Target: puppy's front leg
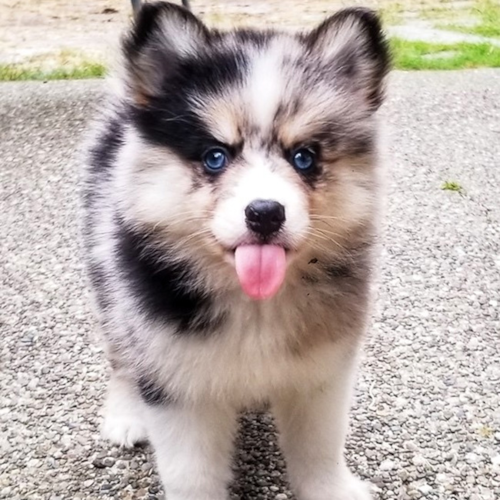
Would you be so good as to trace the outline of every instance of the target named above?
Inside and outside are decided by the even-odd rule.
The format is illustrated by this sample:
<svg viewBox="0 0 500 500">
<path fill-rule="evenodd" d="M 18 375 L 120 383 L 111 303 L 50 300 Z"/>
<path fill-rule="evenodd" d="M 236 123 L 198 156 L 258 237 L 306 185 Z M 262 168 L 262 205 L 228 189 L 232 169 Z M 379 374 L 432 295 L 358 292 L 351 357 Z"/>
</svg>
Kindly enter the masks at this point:
<svg viewBox="0 0 500 500">
<path fill-rule="evenodd" d="M 148 406 L 146 412 L 147 424 L 150 441 L 155 451 L 158 470 L 165 490 L 166 497 L 170 500 L 224 500 L 228 498 L 227 486 L 231 478 L 231 462 L 234 436 L 237 422 L 237 416 L 234 410 L 209 404 L 187 406 L 174 402 L 166 405 Z"/>
<path fill-rule="evenodd" d="M 281 446 L 286 458 L 290 480 L 300 500 L 371 500 L 368 486 L 354 476 L 348 469 L 343 456 L 353 382 L 356 364 L 354 356 L 346 356 L 339 364 L 334 375 L 327 385 L 312 391 L 284 395 L 272 404 L 280 436 Z"/>
</svg>

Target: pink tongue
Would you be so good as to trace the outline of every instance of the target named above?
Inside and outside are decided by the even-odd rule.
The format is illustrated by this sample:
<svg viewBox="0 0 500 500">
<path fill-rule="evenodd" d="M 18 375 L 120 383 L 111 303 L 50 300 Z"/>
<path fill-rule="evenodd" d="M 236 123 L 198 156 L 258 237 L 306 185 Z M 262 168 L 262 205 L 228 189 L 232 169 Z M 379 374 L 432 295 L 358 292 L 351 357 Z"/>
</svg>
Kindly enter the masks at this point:
<svg viewBox="0 0 500 500">
<path fill-rule="evenodd" d="M 250 298 L 260 300 L 270 298 L 276 294 L 284 281 L 286 270 L 286 255 L 283 247 L 274 245 L 243 245 L 236 248 L 235 255 L 235 259 L 236 271 L 243 290 Z"/>
</svg>

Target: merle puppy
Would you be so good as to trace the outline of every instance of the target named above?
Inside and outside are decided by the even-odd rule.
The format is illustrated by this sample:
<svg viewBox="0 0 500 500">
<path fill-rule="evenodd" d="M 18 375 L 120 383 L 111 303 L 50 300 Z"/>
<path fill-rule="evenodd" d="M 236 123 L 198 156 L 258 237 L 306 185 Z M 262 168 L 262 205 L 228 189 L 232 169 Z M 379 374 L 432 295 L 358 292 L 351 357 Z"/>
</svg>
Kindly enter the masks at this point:
<svg viewBox="0 0 500 500">
<path fill-rule="evenodd" d="M 268 402 L 277 423 L 292 485 L 299 500 L 369 500 L 369 489 L 349 472 L 342 454 L 358 355 L 368 321 L 374 243 L 377 237 L 381 186 L 377 111 L 383 100 L 384 79 L 388 71 L 388 49 L 376 14 L 361 8 L 342 10 L 311 31 L 299 34 L 254 30 L 217 31 L 208 28 L 187 10 L 169 3 L 145 4 L 122 46 L 123 57 L 113 91 L 89 151 L 84 185 L 84 227 L 85 257 L 97 312 L 112 369 L 103 434 L 117 444 L 128 445 L 147 439 L 155 449 L 159 472 L 169 500 L 225 500 L 231 476 L 231 459 L 238 412 Z"/>
</svg>

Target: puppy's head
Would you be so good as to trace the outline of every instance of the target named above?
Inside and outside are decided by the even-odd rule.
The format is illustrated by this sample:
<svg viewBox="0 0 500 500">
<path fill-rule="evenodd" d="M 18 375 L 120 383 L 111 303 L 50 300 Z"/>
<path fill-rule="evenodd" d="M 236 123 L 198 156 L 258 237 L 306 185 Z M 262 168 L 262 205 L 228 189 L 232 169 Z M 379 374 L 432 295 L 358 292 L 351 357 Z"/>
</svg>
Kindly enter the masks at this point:
<svg viewBox="0 0 500 500">
<path fill-rule="evenodd" d="M 239 277 L 243 289 L 253 298 L 271 297 L 279 288 L 290 265 L 322 255 L 341 255 L 352 237 L 372 219 L 376 194 L 376 121 L 374 115 L 383 98 L 383 81 L 388 69 L 388 51 L 376 14 L 364 9 L 348 9 L 335 14 L 310 33 L 297 35 L 243 30 L 224 33 L 210 30 L 188 11 L 168 3 L 145 4 L 133 29 L 124 42 L 124 95 L 131 123 L 122 157 L 126 173 L 123 177 L 127 215 L 136 225 L 153 230 L 185 256 L 215 263 L 229 262 L 228 272 Z"/>
</svg>

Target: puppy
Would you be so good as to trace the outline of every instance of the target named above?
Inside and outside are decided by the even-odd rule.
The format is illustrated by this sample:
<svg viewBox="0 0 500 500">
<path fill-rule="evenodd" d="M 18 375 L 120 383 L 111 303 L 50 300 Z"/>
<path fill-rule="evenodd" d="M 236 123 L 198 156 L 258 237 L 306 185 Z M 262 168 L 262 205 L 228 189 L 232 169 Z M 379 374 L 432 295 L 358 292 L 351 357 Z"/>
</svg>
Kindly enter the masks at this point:
<svg viewBox="0 0 500 500">
<path fill-rule="evenodd" d="M 300 500 L 369 500 L 369 488 L 349 472 L 343 454 L 356 362 L 368 320 L 374 243 L 377 238 L 380 194 L 380 171 L 377 109 L 381 106 L 389 60 L 387 44 L 375 13 L 361 8 L 342 10 L 308 33 L 298 34 L 243 29 L 226 32 L 211 30 L 187 10 L 169 3 L 145 3 L 122 45 L 123 60 L 116 87 L 88 153 L 83 199 L 85 256 L 97 316 L 103 332 L 112 369 L 103 434 L 115 443 L 130 446 L 147 439 L 154 447 L 159 473 L 169 500 L 224 500 L 231 477 L 232 450 L 238 412 L 268 402 L 274 415 L 292 486 Z"/>
</svg>

